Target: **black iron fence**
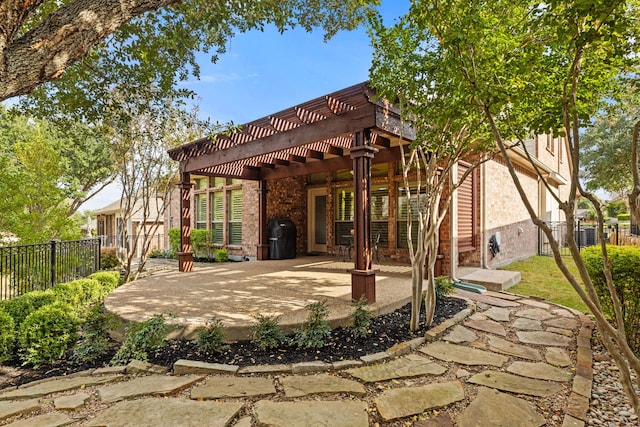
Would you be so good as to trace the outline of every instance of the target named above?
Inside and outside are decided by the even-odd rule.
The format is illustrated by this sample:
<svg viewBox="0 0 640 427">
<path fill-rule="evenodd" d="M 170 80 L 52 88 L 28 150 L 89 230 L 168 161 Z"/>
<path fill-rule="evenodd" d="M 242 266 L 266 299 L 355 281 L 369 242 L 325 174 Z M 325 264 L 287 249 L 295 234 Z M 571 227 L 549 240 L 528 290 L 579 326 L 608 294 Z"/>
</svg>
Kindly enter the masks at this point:
<svg viewBox="0 0 640 427">
<path fill-rule="evenodd" d="M 71 241 L 61 241 L 53 240 L 46 243 L 0 247 L 0 300 L 10 299 L 30 291 L 46 289 L 57 284 L 88 276 L 100 269 L 100 238 Z"/>
<path fill-rule="evenodd" d="M 640 239 L 628 228 L 620 228 L 618 224 L 605 227 L 604 232 L 604 237 L 607 243 L 618 245 L 640 245 Z M 600 239 L 596 225 L 586 224 L 578 220 L 573 226 L 575 240 L 578 248 L 582 248 L 595 245 L 600 244 Z M 566 256 L 571 254 L 568 247 L 567 230 L 568 224 L 561 221 L 559 222 L 546 222 L 552 231 L 554 239 L 559 242 L 561 255 Z M 542 230 L 538 228 L 538 255 L 553 256 L 549 240 Z"/>
</svg>

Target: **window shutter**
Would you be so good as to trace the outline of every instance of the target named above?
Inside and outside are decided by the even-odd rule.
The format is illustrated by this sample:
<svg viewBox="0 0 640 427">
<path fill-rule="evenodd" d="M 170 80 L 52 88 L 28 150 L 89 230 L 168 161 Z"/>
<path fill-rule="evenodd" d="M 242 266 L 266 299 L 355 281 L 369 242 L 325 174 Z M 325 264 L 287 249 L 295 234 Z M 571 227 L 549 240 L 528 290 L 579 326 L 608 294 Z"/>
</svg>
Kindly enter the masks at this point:
<svg viewBox="0 0 640 427">
<path fill-rule="evenodd" d="M 242 245 L 242 190 L 239 189 L 229 191 L 229 228 L 228 243 L 231 245 Z"/>
<path fill-rule="evenodd" d="M 218 244 L 223 244 L 224 242 L 223 238 L 224 216 L 224 193 L 220 190 L 215 192 L 211 193 L 211 228 L 212 242 Z"/>
<path fill-rule="evenodd" d="M 464 182 L 463 181 L 457 189 L 458 204 L 457 202 L 458 228 L 458 252 L 475 251 L 475 243 L 474 239 L 475 229 L 475 194 L 474 189 L 475 185 L 475 171 L 468 175 Z M 469 166 L 458 164 L 458 179 L 461 179 L 465 172 L 468 170 Z"/>
<path fill-rule="evenodd" d="M 206 229 L 206 216 L 207 202 L 205 194 L 198 194 L 195 196 L 196 210 L 196 229 Z"/>
</svg>

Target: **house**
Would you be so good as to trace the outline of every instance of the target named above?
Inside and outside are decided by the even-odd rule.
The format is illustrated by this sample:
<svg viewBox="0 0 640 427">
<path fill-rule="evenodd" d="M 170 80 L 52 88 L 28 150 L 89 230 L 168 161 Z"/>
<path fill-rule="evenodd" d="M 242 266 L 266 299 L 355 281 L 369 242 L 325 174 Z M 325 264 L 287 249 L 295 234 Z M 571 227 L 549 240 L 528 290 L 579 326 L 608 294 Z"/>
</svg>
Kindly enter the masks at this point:
<svg viewBox="0 0 640 427">
<path fill-rule="evenodd" d="M 214 141 L 204 138 L 169 151 L 170 158 L 180 163 L 181 181 L 173 212 L 181 211 L 182 245 L 178 263 L 182 271 L 190 271 L 192 258 L 189 237 L 190 227 L 210 229 L 213 244 L 228 248 L 229 254 L 261 260 L 269 259 L 268 220 L 284 218 L 291 220 L 296 227 L 296 253 L 337 253 L 346 246 L 353 246 L 355 257 L 352 273 L 352 298 L 357 299 L 364 294 L 370 302 L 375 302 L 375 270 L 372 266 L 372 250 L 376 246 L 379 258 L 408 262 L 406 208 L 400 169 L 400 145 L 412 140 L 413 130 L 405 123 L 401 123 L 397 109 L 376 99 L 373 90 L 364 82 L 243 125 L 240 132 L 216 137 Z M 483 164 L 471 173 L 453 197 L 450 213 L 441 226 L 439 273 L 455 276 L 458 265 L 492 268 L 536 254 L 538 248 L 537 231 L 521 201 L 502 158 L 498 157 Z M 551 194 L 565 195 L 569 164 L 563 141 L 550 135 L 543 135 L 526 142 L 525 146 L 551 184 L 550 188 L 544 187 L 520 146 L 508 151 L 525 188 L 542 217 L 549 221 L 561 220 L 560 211 Z M 460 177 L 470 165 L 461 161 L 456 167 Z M 494 243 L 492 252 L 489 247 L 490 240 Z"/>
<path fill-rule="evenodd" d="M 137 240 L 135 258 L 140 257 L 144 236 L 146 232 L 153 224 L 158 214 L 157 203 L 149 203 L 151 212 L 145 218 L 142 207 L 142 200 L 138 199 L 135 203 L 132 215 L 126 221 L 120 199 L 93 212 L 96 222 L 97 234 L 101 239 L 102 247 L 115 247 L 119 257 L 124 258 L 126 254 L 126 241 L 128 240 L 131 248 Z M 165 237 L 164 215 L 159 215 L 159 225 L 156 231 L 149 236 L 152 240 L 149 250 L 164 250 L 168 245 L 168 241 Z M 163 203 L 161 199 L 157 199 L 158 203 Z"/>
</svg>

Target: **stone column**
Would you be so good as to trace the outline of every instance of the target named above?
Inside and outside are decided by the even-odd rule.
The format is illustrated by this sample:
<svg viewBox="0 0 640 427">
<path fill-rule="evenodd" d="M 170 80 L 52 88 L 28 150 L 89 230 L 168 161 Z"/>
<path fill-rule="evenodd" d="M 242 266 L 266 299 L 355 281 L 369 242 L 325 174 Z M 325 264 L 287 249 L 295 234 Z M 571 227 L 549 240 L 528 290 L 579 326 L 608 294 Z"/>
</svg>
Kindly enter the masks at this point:
<svg viewBox="0 0 640 427">
<path fill-rule="evenodd" d="M 193 265 L 193 254 L 190 240 L 191 218 L 191 210 L 190 206 L 191 194 L 191 190 L 193 185 L 190 181 L 190 173 L 182 173 L 179 185 L 181 196 L 180 206 L 181 206 L 180 228 L 181 232 L 180 239 L 180 250 L 178 253 L 179 271 L 184 272 L 188 272 L 192 271 Z"/>
<path fill-rule="evenodd" d="M 258 234 L 257 257 L 258 260 L 269 260 L 268 230 L 267 229 L 267 180 L 260 180 L 258 186 Z"/>
<path fill-rule="evenodd" d="M 370 183 L 371 179 L 371 161 L 378 149 L 370 145 L 369 130 L 362 130 L 354 133 L 354 141 L 351 150 L 351 158 L 353 159 L 354 181 L 354 240 L 355 262 L 354 269 L 350 270 L 352 278 L 352 298 L 355 302 L 364 296 L 369 304 L 376 303 L 375 282 L 375 272 L 372 268 L 371 223 L 370 195 L 371 189 Z"/>
</svg>

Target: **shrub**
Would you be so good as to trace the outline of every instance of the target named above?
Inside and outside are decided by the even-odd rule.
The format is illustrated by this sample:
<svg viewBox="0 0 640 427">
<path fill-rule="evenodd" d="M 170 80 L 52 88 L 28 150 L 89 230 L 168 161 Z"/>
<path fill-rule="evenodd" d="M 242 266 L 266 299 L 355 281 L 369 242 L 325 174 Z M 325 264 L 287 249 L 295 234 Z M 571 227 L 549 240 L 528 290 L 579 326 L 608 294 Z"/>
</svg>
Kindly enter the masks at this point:
<svg viewBox="0 0 640 427">
<path fill-rule="evenodd" d="M 210 258 L 210 253 L 208 247 L 208 231 L 205 229 L 192 229 L 190 233 L 191 243 L 196 256 Z"/>
<path fill-rule="evenodd" d="M 221 249 L 217 249 L 215 254 L 215 258 L 217 262 L 228 262 L 229 260 L 228 252 L 226 248 L 219 248 Z"/>
<path fill-rule="evenodd" d="M 111 347 L 108 337 L 108 331 L 117 327 L 119 322 L 116 319 L 114 315 L 105 313 L 103 306 L 97 305 L 91 309 L 85 321 L 81 327 L 81 341 L 77 344 L 73 350 L 72 359 L 77 362 L 86 363 L 96 360 L 103 356 Z"/>
<path fill-rule="evenodd" d="M 155 315 L 148 320 L 141 322 L 133 322 L 128 325 L 125 330 L 125 339 L 122 345 L 110 362 L 111 366 L 126 365 L 132 360 L 148 361 L 149 353 L 153 352 L 157 353 L 163 348 L 166 343 L 166 336 L 169 330 L 168 326 L 163 315 Z"/>
<path fill-rule="evenodd" d="M 447 276 L 439 276 L 435 278 L 435 295 L 436 303 L 439 303 L 443 301 L 445 297 L 453 293 L 454 291 L 453 284 Z"/>
<path fill-rule="evenodd" d="M 50 364 L 63 356 L 68 349 L 77 341 L 78 320 L 71 306 L 60 303 L 54 303 L 42 307 L 29 315 L 20 326 L 19 333 L 19 354 L 24 363 L 28 363 L 37 368 L 43 364 Z"/>
<path fill-rule="evenodd" d="M 330 335 L 330 327 L 327 319 L 329 313 L 326 305 L 326 301 L 322 301 L 309 304 L 305 307 L 308 312 L 307 320 L 302 324 L 301 328 L 296 331 L 294 341 L 299 348 L 305 348 L 309 349 L 320 348 L 324 346 L 326 338 Z"/>
<path fill-rule="evenodd" d="M 170 249 L 172 257 L 176 257 L 178 252 L 180 252 L 180 241 L 181 233 L 179 228 L 173 228 L 168 231 Z"/>
<path fill-rule="evenodd" d="M 618 297 L 620 301 L 625 329 L 625 333 L 631 347 L 636 353 L 640 354 L 640 331 L 638 327 L 640 323 L 640 276 L 638 272 L 640 268 L 640 247 L 626 246 L 615 246 L 609 245 L 607 248 L 613 282 Z M 604 276 L 602 255 L 599 246 L 584 248 L 581 253 L 590 277 L 596 289 L 601 304 L 605 313 L 613 317 L 614 313 L 611 299 Z"/>
<path fill-rule="evenodd" d="M 0 309 L 0 363 L 10 359 L 13 357 L 15 346 L 15 324 L 13 318 L 4 310 Z"/>
<path fill-rule="evenodd" d="M 199 350 L 205 352 L 213 352 L 215 353 L 220 352 L 227 348 L 225 344 L 225 334 L 223 328 L 223 323 L 219 319 L 213 318 L 207 322 L 206 326 L 198 330 L 195 341 Z"/>
<path fill-rule="evenodd" d="M 101 253 L 100 257 L 101 257 L 100 263 L 101 269 L 106 270 L 116 269 L 121 267 L 121 262 L 118 258 L 116 252 L 116 248 L 101 248 Z"/>
<path fill-rule="evenodd" d="M 2 301 L 0 308 L 4 309 L 13 319 L 16 327 L 19 327 L 28 316 L 43 306 L 54 303 L 56 300 L 56 295 L 51 289 L 46 291 L 32 291 L 10 300 Z"/>
<path fill-rule="evenodd" d="M 355 338 L 363 338 L 367 336 L 369 332 L 369 328 L 372 317 L 372 312 L 367 307 L 367 301 L 363 295 L 358 301 L 353 304 L 354 308 L 354 312 L 350 315 L 351 321 L 350 329 Z"/>
<path fill-rule="evenodd" d="M 624 214 L 619 214 L 618 213 L 617 218 L 619 222 L 626 221 L 630 221 L 630 214 L 622 213 Z"/>
<path fill-rule="evenodd" d="M 280 316 L 267 316 L 260 314 L 254 316 L 258 323 L 252 326 L 252 339 L 261 350 L 277 348 L 285 339 L 285 336 L 283 331 L 279 324 Z"/>
<path fill-rule="evenodd" d="M 98 281 L 107 291 L 106 292 L 107 294 L 116 288 L 121 284 L 121 278 L 119 272 L 115 271 L 102 271 L 91 274 L 88 278 Z"/>
<path fill-rule="evenodd" d="M 51 289 L 55 294 L 57 301 L 67 304 L 74 308 L 76 310 L 80 310 L 84 305 L 84 290 L 82 284 L 78 281 L 74 281 L 56 285 Z"/>
</svg>

